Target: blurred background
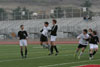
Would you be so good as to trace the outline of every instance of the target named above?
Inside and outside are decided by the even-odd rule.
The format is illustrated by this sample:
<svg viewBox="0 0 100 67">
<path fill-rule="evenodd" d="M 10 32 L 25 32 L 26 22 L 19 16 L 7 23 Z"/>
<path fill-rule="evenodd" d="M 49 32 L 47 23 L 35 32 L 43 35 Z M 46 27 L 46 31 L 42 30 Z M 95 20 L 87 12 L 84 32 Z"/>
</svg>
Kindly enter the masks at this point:
<svg viewBox="0 0 100 67">
<path fill-rule="evenodd" d="M 40 31 L 43 27 L 43 23 L 46 21 L 48 21 L 50 23 L 50 27 L 51 25 L 52 19 L 55 19 L 59 22 L 57 23 L 59 27 L 58 34 L 58 41 L 63 41 L 76 40 L 76 36 L 80 34 L 81 33 L 83 29 L 87 29 L 92 28 L 92 29 L 97 31 L 99 36 L 100 36 L 100 4 L 100 0 L 0 0 L 0 40 L 16 40 L 17 38 L 17 32 L 21 29 L 19 28 L 21 24 L 25 25 L 25 30 L 27 30 L 29 35 L 29 39 L 31 40 L 38 41 L 40 36 Z"/>
</svg>

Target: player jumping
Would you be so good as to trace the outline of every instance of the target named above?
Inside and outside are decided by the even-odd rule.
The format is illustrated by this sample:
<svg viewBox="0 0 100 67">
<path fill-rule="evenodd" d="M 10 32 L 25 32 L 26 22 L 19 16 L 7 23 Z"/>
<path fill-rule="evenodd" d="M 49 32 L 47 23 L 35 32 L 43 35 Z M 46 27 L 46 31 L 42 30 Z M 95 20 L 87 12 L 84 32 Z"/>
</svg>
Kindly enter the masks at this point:
<svg viewBox="0 0 100 67">
<path fill-rule="evenodd" d="M 40 41 L 40 45 L 44 47 L 42 48 L 49 48 L 50 50 L 50 46 L 48 42 L 48 34 L 51 29 L 49 26 L 49 23 L 47 22 L 44 23 L 44 28 L 39 32 L 41 32 Z"/>
</svg>

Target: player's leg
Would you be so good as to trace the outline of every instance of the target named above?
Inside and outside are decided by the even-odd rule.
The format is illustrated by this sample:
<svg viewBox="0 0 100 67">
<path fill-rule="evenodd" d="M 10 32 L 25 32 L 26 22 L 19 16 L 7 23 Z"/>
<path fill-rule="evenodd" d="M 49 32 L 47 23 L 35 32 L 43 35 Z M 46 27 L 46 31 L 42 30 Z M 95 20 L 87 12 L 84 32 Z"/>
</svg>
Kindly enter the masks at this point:
<svg viewBox="0 0 100 67">
<path fill-rule="evenodd" d="M 78 57 L 79 60 L 80 58 L 84 52 L 86 48 L 86 45 L 83 45 L 82 47 L 82 51 L 80 53 Z"/>
<path fill-rule="evenodd" d="M 81 44 L 79 44 L 74 55 L 74 57 L 76 57 L 81 47 Z"/>
<path fill-rule="evenodd" d="M 94 45 L 94 50 L 93 55 L 95 55 L 98 50 L 98 45 Z"/>
<path fill-rule="evenodd" d="M 20 46 L 20 51 L 22 58 L 24 58 L 23 51 L 23 46 Z"/>
<path fill-rule="evenodd" d="M 27 58 L 27 40 L 24 40 L 25 52 L 25 58 Z"/>
<path fill-rule="evenodd" d="M 41 34 L 40 41 L 40 45 L 44 47 L 42 48 L 46 48 L 46 46 L 45 42 L 47 41 L 47 37 L 45 37 L 45 36 Z"/>
<path fill-rule="evenodd" d="M 57 56 L 59 52 L 55 43 L 56 42 L 52 42 L 54 46 L 54 48 L 56 52 L 55 56 L 56 54 Z"/>
<path fill-rule="evenodd" d="M 50 45 L 48 41 L 46 42 L 44 43 L 46 43 L 46 47 L 50 50 L 51 45 Z"/>
<path fill-rule="evenodd" d="M 59 52 L 55 43 L 56 39 L 56 36 L 51 36 L 51 44 L 54 49 L 55 49 L 56 53 L 55 55 L 58 55 Z"/>
<path fill-rule="evenodd" d="M 81 53 L 80 51 L 80 56 L 84 53 L 85 49 L 85 47 L 83 47 Z"/>
<path fill-rule="evenodd" d="M 23 52 L 23 41 L 22 40 L 18 41 L 20 42 L 20 51 L 22 58 L 24 57 Z"/>
<path fill-rule="evenodd" d="M 89 59 L 91 60 L 93 57 L 93 53 L 94 45 L 92 44 L 90 44 L 90 50 Z"/>
<path fill-rule="evenodd" d="M 52 41 L 49 43 L 51 44 L 50 53 L 49 55 L 52 55 L 53 53 L 53 49 L 54 47 Z"/>
<path fill-rule="evenodd" d="M 45 48 L 44 42 L 40 41 L 40 45 L 44 47 L 42 48 Z"/>
</svg>

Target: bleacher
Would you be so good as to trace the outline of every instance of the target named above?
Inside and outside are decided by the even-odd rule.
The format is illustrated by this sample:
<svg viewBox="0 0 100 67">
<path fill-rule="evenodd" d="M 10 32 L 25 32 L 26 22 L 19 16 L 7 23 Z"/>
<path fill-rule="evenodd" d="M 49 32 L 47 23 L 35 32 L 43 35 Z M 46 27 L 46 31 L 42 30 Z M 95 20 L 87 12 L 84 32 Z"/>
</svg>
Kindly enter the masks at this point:
<svg viewBox="0 0 100 67">
<path fill-rule="evenodd" d="M 100 32 L 99 27 L 100 23 L 98 22 L 100 21 L 99 18 L 100 17 L 94 17 L 93 20 L 89 21 L 82 20 L 84 19 L 82 18 L 69 18 L 65 19 L 67 18 L 57 19 L 58 23 L 57 23 L 59 27 L 58 34 L 59 35 L 58 38 L 66 38 L 71 37 L 71 38 L 75 37 L 79 34 L 81 33 L 82 29 L 88 28 L 92 28 L 93 29 L 98 30 L 98 32 Z M 3 34 L 10 35 L 13 31 L 13 33 L 17 34 L 17 32 L 21 29 L 19 28 L 21 24 L 25 25 L 25 30 L 27 30 L 30 35 L 31 33 L 30 37 L 33 38 L 31 37 L 35 38 L 39 38 L 38 37 L 40 33 L 40 29 L 41 30 L 44 24 L 42 24 L 46 21 L 48 21 L 50 24 L 51 27 L 52 23 L 52 19 L 44 19 L 40 20 L 16 20 L 12 21 L 14 20 L 10 21 L 0 21 L 0 34 L 3 35 Z"/>
</svg>

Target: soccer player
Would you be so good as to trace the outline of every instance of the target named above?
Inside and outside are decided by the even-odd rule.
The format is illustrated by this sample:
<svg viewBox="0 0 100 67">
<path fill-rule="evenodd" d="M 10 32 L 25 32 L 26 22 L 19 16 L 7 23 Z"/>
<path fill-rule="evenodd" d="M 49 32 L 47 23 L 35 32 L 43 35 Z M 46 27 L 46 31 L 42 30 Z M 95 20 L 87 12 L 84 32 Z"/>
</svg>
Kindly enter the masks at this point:
<svg viewBox="0 0 100 67">
<path fill-rule="evenodd" d="M 97 32 L 95 31 L 93 31 L 93 35 L 92 33 L 93 37 L 91 37 L 90 48 L 90 59 L 89 57 L 90 60 L 94 58 L 93 57 L 96 53 L 98 50 L 99 38 L 97 35 Z"/>
<path fill-rule="evenodd" d="M 84 29 L 82 34 L 81 34 L 76 38 L 79 39 L 79 44 L 75 54 L 75 57 L 81 48 L 82 50 L 79 55 L 78 58 L 79 60 L 81 56 L 85 50 L 88 44 L 88 41 L 87 41 L 89 37 L 90 36 L 86 33 L 88 33 L 87 29 Z"/>
<path fill-rule="evenodd" d="M 48 34 L 51 29 L 49 26 L 49 23 L 48 22 L 44 22 L 44 28 L 39 32 L 41 32 L 40 41 L 40 45 L 44 47 L 42 48 L 46 48 L 50 49 L 50 46 L 48 42 Z"/>
<path fill-rule="evenodd" d="M 51 31 L 51 40 L 50 45 L 51 43 L 50 54 L 48 55 L 52 55 L 53 53 L 53 49 L 55 49 L 56 53 L 55 55 L 58 55 L 59 52 L 56 46 L 55 42 L 56 40 L 58 27 L 57 22 L 56 20 L 52 20 L 52 24 L 53 24 Z"/>
<path fill-rule="evenodd" d="M 20 50 L 22 58 L 27 58 L 27 42 L 28 36 L 27 31 L 24 30 L 24 25 L 21 25 L 20 27 L 21 29 L 18 33 L 19 42 L 20 46 Z M 23 50 L 23 45 L 25 48 L 25 55 L 24 57 Z"/>
</svg>

